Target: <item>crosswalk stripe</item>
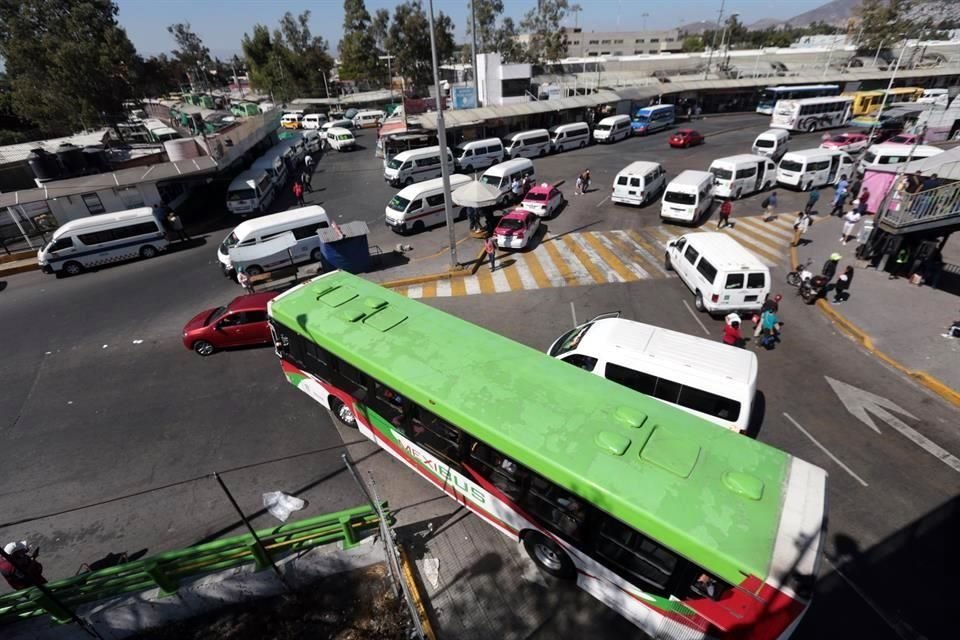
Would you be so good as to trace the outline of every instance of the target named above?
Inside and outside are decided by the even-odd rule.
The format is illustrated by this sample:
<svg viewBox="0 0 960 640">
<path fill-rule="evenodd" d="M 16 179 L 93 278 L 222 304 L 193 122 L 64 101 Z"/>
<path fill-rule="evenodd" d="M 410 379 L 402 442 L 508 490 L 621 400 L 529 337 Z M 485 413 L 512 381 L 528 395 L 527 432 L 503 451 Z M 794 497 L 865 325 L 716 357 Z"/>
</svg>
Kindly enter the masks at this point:
<svg viewBox="0 0 960 640">
<path fill-rule="evenodd" d="M 558 240 L 554 237 L 544 243 L 543 247 L 546 249 L 546 254 L 541 256 L 544 261 L 552 262 L 557 271 L 563 279 L 566 285 L 575 285 L 580 284 L 579 280 L 581 274 L 587 278 L 588 275 L 579 263 L 566 259 L 567 257 L 561 251 Z"/>
<path fill-rule="evenodd" d="M 745 218 L 737 221 L 737 223 L 766 235 L 772 239 L 778 241 L 778 246 L 789 243 L 792 237 L 792 226 L 789 233 L 773 223 L 762 222 L 762 218 Z"/>
<path fill-rule="evenodd" d="M 435 293 L 437 297 L 449 297 L 451 294 L 451 280 L 441 280 L 436 283 L 436 291 Z"/>
<path fill-rule="evenodd" d="M 505 292 L 511 289 L 510 285 L 505 275 L 505 271 L 511 267 L 501 265 L 495 272 L 491 273 L 491 277 L 495 292 Z"/>
<path fill-rule="evenodd" d="M 725 227 L 722 231 L 732 236 L 742 245 L 751 252 L 755 253 L 762 262 L 768 266 L 774 266 L 779 262 L 779 258 L 771 253 L 761 245 L 758 245 L 755 240 L 742 229 L 736 227 Z"/>
<path fill-rule="evenodd" d="M 650 234 L 657 243 L 663 248 L 664 248 L 674 234 L 665 230 L 663 227 L 649 227 L 644 229 L 644 231 Z"/>
<path fill-rule="evenodd" d="M 466 294 L 465 278 L 457 278 L 450 282 L 451 288 L 450 286 L 452 296 L 461 296 Z"/>
<path fill-rule="evenodd" d="M 771 221 L 771 224 L 792 235 L 793 225 L 796 215 L 796 213 L 792 213 L 788 215 L 780 215 Z"/>
<path fill-rule="evenodd" d="M 437 293 L 437 282 L 429 282 L 422 285 L 421 297 L 427 298 L 432 297 L 436 297 Z"/>
<path fill-rule="evenodd" d="M 599 256 L 586 242 L 581 234 L 574 234 L 563 237 L 569 248 L 586 268 L 596 283 L 615 282 L 622 282 L 625 280 L 604 261 Z"/>
<path fill-rule="evenodd" d="M 543 244 L 544 250 L 530 254 L 531 261 L 539 266 L 552 287 L 560 287 L 565 286 L 568 282 L 565 276 L 557 267 L 551 257 L 547 248 L 550 244 Z"/>
<path fill-rule="evenodd" d="M 623 281 L 630 281 L 647 277 L 646 272 L 640 270 L 639 273 L 630 269 L 630 267 L 618 258 L 612 249 L 605 244 L 602 236 L 598 236 L 595 232 L 590 232 L 585 234 L 585 239 L 591 246 L 601 259 L 617 272 Z"/>
<path fill-rule="evenodd" d="M 616 255 L 620 257 L 626 263 L 634 266 L 646 275 L 644 277 L 651 277 L 651 272 L 656 272 L 656 265 L 650 265 L 636 250 L 635 244 L 612 232 L 602 234 L 603 240 L 608 243 Z"/>
<path fill-rule="evenodd" d="M 653 250 L 653 248 L 637 233 L 632 230 L 627 231 L 615 231 L 614 233 L 619 237 L 633 244 L 636 250 L 646 261 L 652 267 L 659 273 L 664 276 L 669 275 L 661 265 L 661 260 L 647 249 Z"/>
<path fill-rule="evenodd" d="M 545 272 L 539 261 L 535 251 L 524 256 L 525 259 L 523 264 L 528 268 L 530 273 L 536 284 L 536 288 L 547 288 L 553 286 L 550 279 Z M 521 277 L 523 277 L 523 271 L 521 271 Z"/>
<path fill-rule="evenodd" d="M 422 286 L 410 286 L 407 291 L 407 296 L 411 298 L 418 298 L 422 297 Z"/>
<path fill-rule="evenodd" d="M 475 276 L 476 281 L 481 293 L 486 294 L 495 292 L 492 277 L 492 273 L 487 269 L 481 268 Z"/>
<path fill-rule="evenodd" d="M 516 271 L 524 289 L 531 290 L 541 288 L 527 260 L 528 255 L 523 255 L 516 265 Z"/>
<path fill-rule="evenodd" d="M 517 291 L 522 290 L 524 287 L 518 274 L 520 262 L 523 256 L 522 254 L 514 254 L 513 259 L 513 264 L 502 271 L 507 283 L 508 290 Z"/>
<path fill-rule="evenodd" d="M 464 279 L 465 294 L 469 295 L 473 295 L 480 294 L 481 290 L 478 279 L 478 275 L 473 275 L 475 276 L 470 276 Z"/>
<path fill-rule="evenodd" d="M 588 285 L 603 281 L 601 280 L 596 280 L 590 270 L 585 263 L 580 261 L 576 254 L 572 251 L 568 242 L 568 236 L 564 235 L 555 237 L 552 243 L 553 247 L 565 263 L 570 269 L 576 278 L 576 284 L 583 285 Z"/>
<path fill-rule="evenodd" d="M 732 232 L 738 230 L 742 233 L 751 238 L 757 246 L 767 251 L 772 255 L 778 257 L 784 246 L 785 245 L 767 235 L 768 229 L 762 227 L 758 228 L 750 224 L 738 224 L 729 230 Z"/>
</svg>

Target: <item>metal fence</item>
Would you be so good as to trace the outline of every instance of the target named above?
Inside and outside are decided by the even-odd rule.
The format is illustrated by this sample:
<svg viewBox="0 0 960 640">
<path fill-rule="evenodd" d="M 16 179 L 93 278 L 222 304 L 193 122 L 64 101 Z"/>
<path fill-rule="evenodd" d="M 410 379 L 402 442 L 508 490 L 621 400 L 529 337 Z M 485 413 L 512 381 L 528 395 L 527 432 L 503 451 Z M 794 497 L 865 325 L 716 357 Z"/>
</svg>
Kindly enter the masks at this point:
<svg viewBox="0 0 960 640">
<path fill-rule="evenodd" d="M 960 182 L 954 182 L 947 185 L 914 193 L 902 193 L 893 196 L 889 199 L 883 218 L 883 224 L 897 229 L 914 225 L 927 224 L 953 218 L 960 218 Z"/>
</svg>

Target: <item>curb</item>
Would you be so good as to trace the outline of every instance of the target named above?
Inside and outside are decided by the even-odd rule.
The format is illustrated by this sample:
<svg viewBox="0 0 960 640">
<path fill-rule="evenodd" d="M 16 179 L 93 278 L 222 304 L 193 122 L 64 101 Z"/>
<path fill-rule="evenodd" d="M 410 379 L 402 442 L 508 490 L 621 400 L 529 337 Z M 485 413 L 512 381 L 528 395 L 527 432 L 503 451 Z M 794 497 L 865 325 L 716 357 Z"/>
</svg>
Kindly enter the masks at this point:
<svg viewBox="0 0 960 640">
<path fill-rule="evenodd" d="M 5 267 L 0 264 L 0 277 L 8 276 L 27 272 L 31 271 L 35 271 L 40 269 L 39 265 L 35 262 L 27 264 L 13 267 Z"/>
<path fill-rule="evenodd" d="M 872 338 L 823 299 L 818 299 L 817 306 L 824 315 L 842 331 L 851 337 L 872 355 L 920 384 L 946 401 L 960 408 L 960 393 L 933 376 L 923 371 L 913 370 L 876 348 Z M 800 264 L 795 247 L 791 247 L 790 254 L 792 265 Z"/>
<path fill-rule="evenodd" d="M 397 547 L 399 551 L 403 576 L 408 588 L 414 602 L 414 606 L 417 612 L 424 635 L 427 640 L 436 640 L 436 635 L 433 629 L 431 621 L 424 605 L 418 582 L 415 576 L 405 548 L 402 544 L 398 544 Z"/>
<path fill-rule="evenodd" d="M 21 260 L 35 258 L 37 254 L 36 250 L 28 250 L 26 251 L 16 251 L 8 255 L 6 254 L 0 255 L 0 264 L 4 264 Z"/>
<path fill-rule="evenodd" d="M 482 251 L 470 269 L 462 268 L 458 270 L 450 270 L 443 272 L 390 280 L 378 283 L 382 287 L 391 289 L 422 284 L 444 280 L 452 280 L 474 275 L 480 267 L 484 252 Z"/>
</svg>

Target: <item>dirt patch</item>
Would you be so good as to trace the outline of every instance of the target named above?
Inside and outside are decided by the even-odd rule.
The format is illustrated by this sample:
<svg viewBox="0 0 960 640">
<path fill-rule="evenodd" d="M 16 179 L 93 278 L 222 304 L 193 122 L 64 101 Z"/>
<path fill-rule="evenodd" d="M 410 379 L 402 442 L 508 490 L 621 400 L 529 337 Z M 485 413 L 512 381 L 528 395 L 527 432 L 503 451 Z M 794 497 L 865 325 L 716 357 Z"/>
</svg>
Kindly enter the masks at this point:
<svg viewBox="0 0 960 640">
<path fill-rule="evenodd" d="M 331 576 L 301 591 L 230 607 L 137 636 L 139 640 L 255 640 L 299 640 L 305 638 L 340 640 L 400 640 L 408 637 L 409 617 L 402 599 L 394 597 L 387 567 L 382 564 L 355 571 Z"/>
</svg>

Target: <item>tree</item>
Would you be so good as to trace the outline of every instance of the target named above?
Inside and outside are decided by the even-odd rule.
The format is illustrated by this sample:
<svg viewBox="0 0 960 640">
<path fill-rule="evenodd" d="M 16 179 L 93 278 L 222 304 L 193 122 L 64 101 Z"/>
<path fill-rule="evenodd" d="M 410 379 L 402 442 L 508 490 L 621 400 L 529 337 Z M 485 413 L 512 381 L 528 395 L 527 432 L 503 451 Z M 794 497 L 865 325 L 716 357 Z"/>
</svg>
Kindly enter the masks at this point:
<svg viewBox="0 0 960 640">
<path fill-rule="evenodd" d="M 370 29 L 377 47 L 381 51 L 385 51 L 387 38 L 389 33 L 390 17 L 389 11 L 381 8 L 376 10 L 371 23 Z"/>
<path fill-rule="evenodd" d="M 516 28 L 511 17 L 503 18 L 498 26 L 497 22 L 504 10 L 503 0 L 474 0 L 477 26 L 477 53 L 500 53 L 503 62 L 518 62 L 523 60 L 524 56 L 523 48 L 516 40 Z M 473 26 L 471 13 L 468 8 L 468 21 L 467 32 L 468 36 L 472 34 Z M 464 59 L 469 60 L 469 50 Z"/>
<path fill-rule="evenodd" d="M 324 37 L 312 35 L 308 25 L 311 12 L 307 9 L 296 18 L 288 11 L 281 20 L 280 32 L 283 37 L 283 45 L 287 51 L 284 55 L 293 84 L 299 95 L 325 95 L 326 88 L 325 79 L 333 65 L 333 61 L 328 52 L 328 45 Z"/>
<path fill-rule="evenodd" d="M 387 42 L 387 48 L 395 57 L 394 68 L 400 74 L 409 79 L 422 93 L 426 93 L 425 88 L 433 83 L 432 60 L 429 26 L 429 20 L 420 3 L 416 0 L 409 0 L 395 8 Z M 454 25 L 451 18 L 440 11 L 435 17 L 435 35 L 438 61 L 442 63 L 451 59 L 456 49 L 453 35 Z"/>
<path fill-rule="evenodd" d="M 894 45 L 900 41 L 903 35 L 909 31 L 911 25 L 904 17 L 909 4 L 906 0 L 863 0 L 855 12 L 863 34 L 860 40 L 860 46 L 863 51 L 870 51 L 885 45 Z"/>
<path fill-rule="evenodd" d="M 168 32 L 173 36 L 178 48 L 172 52 L 174 57 L 182 66 L 194 84 L 207 85 L 210 80 L 209 71 L 212 66 L 209 49 L 203 43 L 201 38 L 192 30 L 190 22 L 173 24 L 167 27 Z"/>
<path fill-rule="evenodd" d="M 371 18 L 365 6 L 364 0 L 344 0 L 344 21 L 343 30 L 344 34 L 339 45 L 339 50 L 341 62 L 339 72 L 341 79 L 360 81 L 370 81 L 375 78 L 382 77 L 379 67 L 380 63 L 374 35 L 371 29 Z"/>
<path fill-rule="evenodd" d="M 131 96 L 130 74 L 136 55 L 134 47 L 116 19 L 118 9 L 111 0 L 17 0 L 0 2 L 0 57 L 4 60 L 13 93 L 13 105 L 18 116 L 36 123 L 46 131 L 79 130 L 115 121 L 122 115 L 122 102 Z"/>
<path fill-rule="evenodd" d="M 134 94 L 142 96 L 159 96 L 179 89 L 182 82 L 186 80 L 184 67 L 176 60 L 171 59 L 165 54 L 144 58 L 137 56 L 133 69 L 133 80 Z"/>
<path fill-rule="evenodd" d="M 704 41 L 700 36 L 695 35 L 691 36 L 687 36 L 683 39 L 682 46 L 682 52 L 699 52 L 704 50 Z"/>
<path fill-rule="evenodd" d="M 521 30 L 530 34 L 531 38 L 526 50 L 526 57 L 529 62 L 541 64 L 558 60 L 565 57 L 567 53 L 567 42 L 565 32 L 560 27 L 569 6 L 567 0 L 539 0 L 538 6 L 530 10 L 524 17 L 520 24 Z"/>
</svg>

